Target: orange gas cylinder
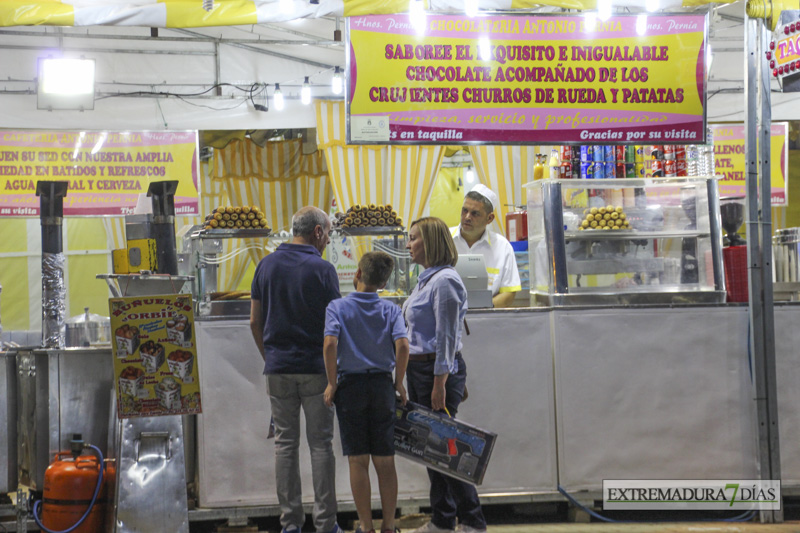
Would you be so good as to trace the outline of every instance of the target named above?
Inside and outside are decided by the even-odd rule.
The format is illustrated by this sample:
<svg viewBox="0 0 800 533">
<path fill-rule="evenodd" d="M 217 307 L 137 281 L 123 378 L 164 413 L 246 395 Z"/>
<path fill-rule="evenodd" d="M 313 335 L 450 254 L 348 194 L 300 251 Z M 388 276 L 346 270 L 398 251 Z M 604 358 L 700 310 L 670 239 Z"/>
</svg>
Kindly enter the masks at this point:
<svg viewBox="0 0 800 533">
<path fill-rule="evenodd" d="M 54 531 L 60 531 L 73 527 L 84 514 L 89 506 L 96 487 L 100 468 L 99 458 L 88 455 L 81 455 L 76 458 L 69 452 L 60 452 L 45 472 L 41 523 L 47 528 Z M 94 506 L 82 524 L 73 530 L 74 533 L 98 533 L 104 530 L 106 490 L 106 480 L 104 478 Z"/>
</svg>

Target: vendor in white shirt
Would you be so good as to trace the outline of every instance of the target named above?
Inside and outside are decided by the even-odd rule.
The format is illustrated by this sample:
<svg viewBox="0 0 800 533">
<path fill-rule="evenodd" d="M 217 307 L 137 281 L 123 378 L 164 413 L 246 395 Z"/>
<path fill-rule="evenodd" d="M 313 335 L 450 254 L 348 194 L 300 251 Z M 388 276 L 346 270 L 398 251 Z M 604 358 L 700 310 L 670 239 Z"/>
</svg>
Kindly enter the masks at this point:
<svg viewBox="0 0 800 533">
<path fill-rule="evenodd" d="M 484 258 L 494 307 L 510 307 L 515 297 L 515 293 L 521 290 L 521 283 L 513 249 L 505 237 L 488 229 L 488 225 L 495 219 L 495 211 L 499 204 L 498 196 L 484 184 L 477 184 L 466 194 L 461 212 L 461 224 L 450 231 L 459 254 L 481 254 Z"/>
</svg>

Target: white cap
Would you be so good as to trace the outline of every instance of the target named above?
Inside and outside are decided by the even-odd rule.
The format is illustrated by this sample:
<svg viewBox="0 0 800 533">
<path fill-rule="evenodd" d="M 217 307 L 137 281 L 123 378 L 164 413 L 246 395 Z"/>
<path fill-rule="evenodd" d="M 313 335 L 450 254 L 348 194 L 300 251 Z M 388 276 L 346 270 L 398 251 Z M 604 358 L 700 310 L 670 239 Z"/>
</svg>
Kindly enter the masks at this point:
<svg viewBox="0 0 800 533">
<path fill-rule="evenodd" d="M 476 192 L 484 197 L 489 200 L 493 207 L 494 212 L 497 213 L 499 206 L 499 199 L 497 195 L 490 189 L 484 185 L 478 182 L 469 192 Z"/>
</svg>

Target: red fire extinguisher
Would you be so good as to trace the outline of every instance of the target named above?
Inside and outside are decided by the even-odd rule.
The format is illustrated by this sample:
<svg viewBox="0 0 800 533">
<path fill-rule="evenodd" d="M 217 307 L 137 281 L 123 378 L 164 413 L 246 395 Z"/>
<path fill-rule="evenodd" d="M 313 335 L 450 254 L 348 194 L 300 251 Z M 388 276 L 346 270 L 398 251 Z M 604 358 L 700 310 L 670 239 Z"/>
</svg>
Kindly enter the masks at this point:
<svg viewBox="0 0 800 533">
<path fill-rule="evenodd" d="M 51 533 L 93 533 L 104 530 L 106 487 L 104 481 L 103 454 L 96 446 L 82 442 L 81 434 L 74 434 L 71 443 L 71 451 L 57 453 L 54 462 L 45 470 L 43 500 L 35 503 L 33 509 L 34 520 L 42 530 Z M 92 448 L 99 457 L 81 454 L 84 448 Z"/>
</svg>

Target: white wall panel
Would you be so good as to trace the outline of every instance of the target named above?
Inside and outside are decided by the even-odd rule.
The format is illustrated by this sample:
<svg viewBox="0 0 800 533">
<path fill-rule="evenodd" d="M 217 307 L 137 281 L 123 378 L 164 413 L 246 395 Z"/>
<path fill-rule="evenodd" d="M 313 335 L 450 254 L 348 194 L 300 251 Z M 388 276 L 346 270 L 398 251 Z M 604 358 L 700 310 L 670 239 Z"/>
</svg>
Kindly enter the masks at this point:
<svg viewBox="0 0 800 533">
<path fill-rule="evenodd" d="M 602 479 L 753 479 L 756 475 L 755 418 L 747 350 L 747 309 L 742 306 L 668 309 L 612 309 L 555 311 L 555 370 L 558 425 L 559 473 L 561 483 L 568 491 L 601 489 Z"/>
</svg>

